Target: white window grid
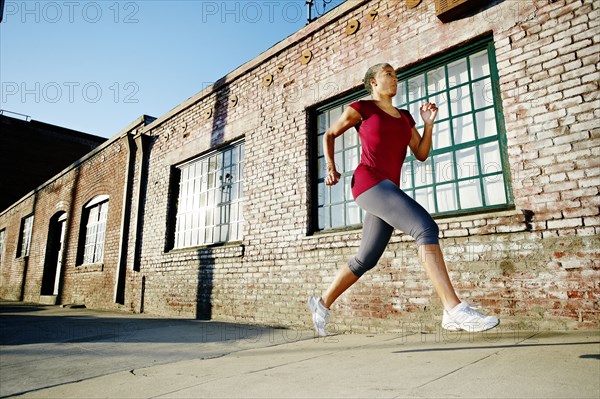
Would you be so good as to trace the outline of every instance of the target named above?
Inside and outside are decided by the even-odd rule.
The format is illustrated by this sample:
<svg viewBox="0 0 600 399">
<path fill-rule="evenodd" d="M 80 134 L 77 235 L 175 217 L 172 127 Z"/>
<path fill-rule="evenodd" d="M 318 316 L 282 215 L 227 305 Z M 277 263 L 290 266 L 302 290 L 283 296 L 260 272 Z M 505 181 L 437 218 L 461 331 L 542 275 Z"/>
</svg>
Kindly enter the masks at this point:
<svg viewBox="0 0 600 399">
<path fill-rule="evenodd" d="M 29 256 L 32 236 L 32 230 L 34 218 L 33 214 L 23 219 L 23 225 L 21 233 L 21 241 L 20 256 Z"/>
<path fill-rule="evenodd" d="M 3 230 L 0 230 L 0 261 L 1 263 L 4 257 L 4 252 L 5 234 L 5 229 L 1 229 Z"/>
<path fill-rule="evenodd" d="M 185 248 L 241 240 L 243 235 L 243 187 L 244 165 L 244 143 L 240 142 L 201 157 L 178 167 L 180 174 L 179 191 L 174 242 L 174 248 Z"/>
<path fill-rule="evenodd" d="M 84 248 L 83 264 L 99 263 L 103 262 L 105 238 L 106 226 L 109 201 L 104 201 L 88 207 L 88 216 L 86 226 L 86 232 Z"/>
</svg>

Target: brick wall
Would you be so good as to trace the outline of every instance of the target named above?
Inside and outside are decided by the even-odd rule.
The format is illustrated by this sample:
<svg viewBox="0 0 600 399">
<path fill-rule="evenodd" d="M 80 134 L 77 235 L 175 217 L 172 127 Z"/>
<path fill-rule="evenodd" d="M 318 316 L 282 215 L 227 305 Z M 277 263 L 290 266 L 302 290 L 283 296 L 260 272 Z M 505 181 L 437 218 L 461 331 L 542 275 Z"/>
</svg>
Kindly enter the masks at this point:
<svg viewBox="0 0 600 399">
<path fill-rule="evenodd" d="M 68 244 L 65 259 L 64 283 L 61 298 L 61 303 L 84 303 L 87 307 L 98 308 L 118 308 L 114 301 L 116 275 L 122 215 L 123 195 L 125 180 L 125 173 L 128 154 L 126 139 L 121 139 L 112 143 L 101 152 L 86 160 L 77 171 L 78 176 L 74 176 L 74 192 L 72 210 L 73 219 L 68 236 Z M 78 265 L 77 255 L 85 239 L 85 227 L 80 225 L 84 221 L 83 214 L 85 205 L 98 195 L 108 195 L 109 199 L 104 248 L 104 261 L 100 264 Z"/>
<path fill-rule="evenodd" d="M 25 279 L 24 295 L 23 300 L 30 302 L 38 302 L 40 297 L 46 252 L 48 243 L 49 230 L 51 225 L 50 221 L 52 217 L 61 212 L 67 212 L 67 214 L 72 214 L 71 203 L 71 196 L 75 189 L 74 185 L 75 181 L 75 175 L 73 172 L 63 175 L 44 187 L 33 196 L 34 202 L 33 206 L 35 210 L 33 234 L 31 240 L 32 245 L 30 255 L 27 260 L 28 267 Z"/>
<path fill-rule="evenodd" d="M 586 0 L 497 1 L 482 11 L 458 21 L 442 23 L 435 17 L 433 0 L 425 0 L 414 9 L 407 9 L 405 2 L 393 0 L 349 1 L 244 65 L 142 130 L 148 137 L 147 161 L 136 160 L 132 185 L 125 309 L 173 317 L 210 317 L 215 319 L 309 328 L 305 297 L 325 291 L 338 269 L 355 254 L 360 243 L 361 230 L 311 234 L 312 178 L 309 164 L 315 152 L 308 110 L 359 88 L 366 68 L 383 61 L 405 70 L 490 34 L 495 45 L 514 209 L 439 219 L 441 243 L 452 278 L 462 298 L 481 303 L 510 327 L 545 328 L 597 327 L 600 319 L 600 280 L 598 182 L 598 86 L 599 50 L 598 17 L 600 3 Z M 172 194 L 172 167 L 242 137 L 245 141 L 244 240 L 219 246 L 171 250 L 167 246 L 170 208 L 177 199 Z M 413 239 L 396 231 L 377 268 L 366 275 L 335 303 L 331 327 L 340 331 L 394 331 L 405 327 L 437 329 L 442 307 L 417 258 Z M 92 307 L 113 308 L 114 265 L 108 263 L 102 279 L 96 272 L 65 274 L 65 299 L 83 296 Z M 93 183 L 125 172 L 105 170 L 100 162 L 83 171 L 77 191 L 76 210 L 94 195 Z M 345 32 L 346 23 L 353 18 L 362 22 L 358 33 L 348 36 Z M 114 223 L 121 205 L 111 198 L 109 219 Z M 300 53 L 309 48 L 314 57 L 306 66 L 300 63 Z M 265 88 L 262 77 L 272 73 L 274 83 Z M 371 22 L 366 15 L 374 8 L 379 15 Z M 228 102 L 235 95 L 239 100 L 235 107 Z M 108 293 L 92 292 L 91 287 L 99 287 Z M 0 215 L 0 229 L 8 217 Z M 112 238 L 106 251 L 114 251 Z"/>
<path fill-rule="evenodd" d="M 57 303 L 69 303 L 84 304 L 90 308 L 123 309 L 120 304 L 115 303 L 115 288 L 122 228 L 126 166 L 129 158 L 128 141 L 126 133 L 116 136 L 100 148 L 87 155 L 43 185 L 36 188 L 31 195 L 16 203 L 0 215 L 0 228 L 5 230 L 5 246 L 0 267 L 0 298 L 39 303 L 45 267 L 56 267 L 52 265 L 46 265 L 49 248 L 49 232 L 52 227 L 51 219 L 61 213 L 66 213 L 66 231 L 63 243 L 62 269 L 60 273 L 60 283 Z M 77 259 L 85 241 L 84 208 L 97 195 L 109 195 L 103 263 L 82 265 Z M 16 257 L 21 219 L 30 214 L 34 214 L 30 256 Z M 133 130 L 142 125 L 139 121 L 128 128 Z"/>
<path fill-rule="evenodd" d="M 226 77 L 225 82 L 212 93 L 210 88 L 147 130 L 154 140 L 151 151 L 141 274 L 147 277 L 144 308 L 149 313 L 189 316 L 208 314 L 220 319 L 298 326 L 309 323 L 304 304 L 307 295 L 323 291 L 338 269 L 358 250 L 360 231 L 310 235 L 310 187 L 308 162 L 311 152 L 306 109 L 359 86 L 365 70 L 374 63 L 386 61 L 403 70 L 487 34 L 493 34 L 500 78 L 516 210 L 438 220 L 451 275 L 464 299 L 477 301 L 515 324 L 549 319 L 560 325 L 596 325 L 598 320 L 598 195 L 597 134 L 591 121 L 597 109 L 598 32 L 593 16 L 598 13 L 598 3 L 574 1 L 501 2 L 465 20 L 443 24 L 435 18 L 433 1 L 425 1 L 417 8 L 409 11 L 401 1 L 347 2 L 335 16 L 312 24 L 285 41 L 291 45 L 277 47 Z M 164 251 L 167 230 L 169 166 L 198 155 L 218 144 L 241 137 L 246 141 L 244 242 L 216 248 Z M 402 322 L 431 322 L 439 318 L 441 306 L 417 261 L 414 241 L 398 232 L 378 267 L 341 298 L 331 319 L 343 330 L 394 329 Z M 358 19 L 362 26 L 356 35 L 347 36 L 343 30 L 350 19 Z M 299 62 L 300 53 L 307 48 L 313 51 L 313 60 L 306 66 Z M 236 108 L 227 107 L 227 98 L 235 93 L 240 99 Z M 262 76 L 272 73 L 275 83 L 263 88 Z M 380 12 L 372 23 L 365 18 L 371 8 Z M 211 119 L 204 119 L 203 111 L 215 107 Z"/>
<path fill-rule="evenodd" d="M 33 213 L 35 197 L 31 196 L 26 198 L 11 208 L 7 209 L 2 215 L 0 229 L 5 229 L 4 248 L 2 256 L 2 262 L 0 270 L 0 297 L 13 300 L 20 300 L 22 296 L 23 279 L 28 265 L 27 258 L 22 256 L 17 258 L 17 253 L 20 233 L 21 229 L 21 219 Z M 35 217 L 34 222 L 33 234 L 36 234 L 35 227 Z"/>
</svg>

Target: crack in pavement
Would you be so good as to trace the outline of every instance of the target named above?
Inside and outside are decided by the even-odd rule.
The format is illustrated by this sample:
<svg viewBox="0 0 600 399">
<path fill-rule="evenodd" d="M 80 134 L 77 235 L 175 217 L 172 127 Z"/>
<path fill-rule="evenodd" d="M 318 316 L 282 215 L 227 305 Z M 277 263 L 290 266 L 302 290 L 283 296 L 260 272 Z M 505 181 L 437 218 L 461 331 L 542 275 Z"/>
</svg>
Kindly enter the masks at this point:
<svg viewBox="0 0 600 399">
<path fill-rule="evenodd" d="M 370 346 L 376 344 L 405 338 L 404 336 L 400 337 L 394 336 L 393 338 L 385 339 L 378 341 L 356 346 L 343 348 L 314 356 L 308 357 L 293 361 L 282 363 L 260 369 L 243 372 L 240 375 L 248 375 L 275 369 L 316 359 L 322 357 Z M 172 394 L 220 380 L 225 380 L 237 377 L 241 373 L 237 373 L 232 375 L 219 377 L 208 380 L 169 392 L 163 393 L 152 398 L 158 398 Z M 267 348 L 271 348 L 289 344 L 288 342 L 270 346 Z M 254 350 L 252 349 L 249 349 L 227 354 L 225 356 L 240 352 Z M 408 335 L 414 335 L 414 333 Z"/>
<path fill-rule="evenodd" d="M 508 347 L 504 347 L 500 346 L 498 350 L 488 355 L 482 357 L 474 361 L 462 366 L 455 369 L 445 374 L 435 378 L 420 385 L 412 389 L 412 391 L 417 390 L 435 382 L 447 377 L 473 365 L 478 363 L 500 353 L 501 352 L 508 349 Z M 536 336 L 540 334 L 538 331 L 524 338 L 519 341 L 517 341 L 515 345 L 519 345 L 519 344 Z M 399 396 L 395 398 L 403 397 Z"/>
</svg>

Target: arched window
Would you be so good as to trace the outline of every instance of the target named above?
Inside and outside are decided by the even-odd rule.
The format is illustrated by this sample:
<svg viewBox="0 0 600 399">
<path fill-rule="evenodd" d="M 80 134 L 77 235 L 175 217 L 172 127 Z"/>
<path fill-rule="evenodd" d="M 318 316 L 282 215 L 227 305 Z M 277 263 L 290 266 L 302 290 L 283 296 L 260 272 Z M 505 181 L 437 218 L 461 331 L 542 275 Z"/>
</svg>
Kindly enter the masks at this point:
<svg viewBox="0 0 600 399">
<path fill-rule="evenodd" d="M 1 229 L 3 230 L 0 230 L 0 265 L 4 257 L 4 251 L 5 233 L 5 229 Z"/>
<path fill-rule="evenodd" d="M 17 249 L 17 257 L 25 257 L 29 256 L 30 250 L 31 241 L 33 224 L 34 219 L 34 215 L 29 215 L 21 220 L 21 229 Z"/>
<path fill-rule="evenodd" d="M 85 232 L 85 239 L 80 246 L 80 254 L 78 264 L 84 264 L 101 263 L 103 260 L 106 225 L 108 211 L 109 199 L 109 195 L 100 195 L 93 198 L 84 208 L 80 231 Z"/>
</svg>

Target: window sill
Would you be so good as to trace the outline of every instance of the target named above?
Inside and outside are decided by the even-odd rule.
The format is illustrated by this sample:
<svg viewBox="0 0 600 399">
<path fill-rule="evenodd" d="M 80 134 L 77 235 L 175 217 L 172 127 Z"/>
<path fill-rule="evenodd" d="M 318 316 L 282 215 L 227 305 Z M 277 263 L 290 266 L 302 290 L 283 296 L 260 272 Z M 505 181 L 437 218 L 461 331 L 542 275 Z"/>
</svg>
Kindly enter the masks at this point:
<svg viewBox="0 0 600 399">
<path fill-rule="evenodd" d="M 362 232 L 362 226 L 360 225 L 351 227 L 334 229 L 314 232 L 313 234 L 302 237 L 302 244 L 306 250 L 321 249 L 330 249 L 344 247 L 355 247 L 359 246 Z"/>
<path fill-rule="evenodd" d="M 479 211 L 480 212 L 464 215 L 457 215 L 435 216 L 433 217 L 440 228 L 440 238 L 446 238 L 463 236 L 493 234 L 496 233 L 508 233 L 525 231 L 529 230 L 528 221 L 522 210 L 513 208 L 502 208 L 497 210 Z M 351 226 L 353 227 L 341 228 L 314 232 L 313 234 L 303 237 L 303 241 L 322 247 L 328 243 L 343 240 L 351 240 L 356 237 L 359 238 L 362 233 L 362 226 Z M 396 242 L 415 241 L 412 237 L 396 229 L 389 242 Z M 328 245 L 336 247 L 341 245 L 338 243 Z M 352 245 L 342 245 L 345 246 L 354 246 Z"/>
<path fill-rule="evenodd" d="M 485 208 L 480 208 L 470 211 L 466 210 L 459 213 L 445 213 L 434 215 L 432 215 L 433 219 L 441 223 L 460 221 L 468 221 L 480 219 L 486 219 L 498 217 L 510 216 L 523 213 L 521 211 L 516 209 L 515 205 L 511 204 L 503 205 Z"/>
<path fill-rule="evenodd" d="M 351 226 L 332 229 L 314 231 L 313 233 L 302 238 L 307 239 L 318 238 L 325 237 L 338 236 L 342 234 L 348 234 L 360 232 L 362 231 L 362 225 L 358 224 L 360 225 L 355 225 Z"/>
<path fill-rule="evenodd" d="M 103 271 L 104 267 L 104 263 L 91 263 L 89 264 L 84 264 L 78 265 L 75 267 L 75 271 L 79 273 L 94 272 L 99 272 Z"/>
<path fill-rule="evenodd" d="M 227 258 L 244 257 L 245 245 L 240 241 L 233 241 L 235 242 L 219 243 L 194 247 L 178 248 L 169 250 L 165 252 L 166 255 L 183 254 L 198 256 L 201 258 Z"/>
</svg>

